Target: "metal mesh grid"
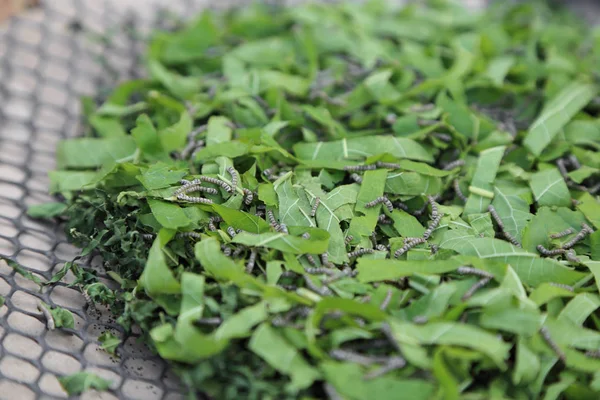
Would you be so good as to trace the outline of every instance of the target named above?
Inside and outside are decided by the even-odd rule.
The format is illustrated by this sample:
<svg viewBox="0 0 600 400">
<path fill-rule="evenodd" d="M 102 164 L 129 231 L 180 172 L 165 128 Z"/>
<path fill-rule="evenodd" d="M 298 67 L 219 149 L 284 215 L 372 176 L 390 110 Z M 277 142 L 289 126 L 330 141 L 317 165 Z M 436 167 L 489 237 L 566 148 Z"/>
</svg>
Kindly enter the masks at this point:
<svg viewBox="0 0 600 400">
<path fill-rule="evenodd" d="M 154 28 L 163 27 L 169 19 L 160 2 L 137 1 L 136 15 L 127 13 L 127 7 L 107 1 L 83 0 L 48 0 L 39 9 L 12 19 L 0 34 L 0 256 L 13 259 L 44 279 L 48 279 L 65 263 L 78 254 L 78 250 L 66 242 L 62 226 L 29 219 L 25 213 L 28 206 L 49 201 L 47 172 L 54 168 L 54 151 L 60 138 L 76 135 L 80 130 L 80 96 L 96 94 L 122 80 L 138 77 L 141 70 L 139 61 L 144 42 L 142 37 Z M 83 370 L 93 372 L 112 381 L 112 391 L 103 393 L 92 392 L 82 395 L 81 399 L 177 399 L 182 397 L 179 384 L 166 368 L 164 363 L 136 341 L 136 335 L 126 338 L 117 358 L 99 349 L 96 337 L 107 329 L 121 337 L 123 333 L 108 313 L 96 318 L 86 314 L 86 304 L 81 294 L 66 284 L 75 277 L 67 275 L 65 281 L 40 292 L 35 284 L 23 278 L 2 262 L 0 266 L 0 294 L 6 298 L 6 304 L 0 308 L 0 399 L 67 398 L 56 378 Z M 69 309 L 75 316 L 75 329 L 67 332 L 63 330 L 47 331 L 44 320 L 36 309 L 37 300 Z M 191 14 L 204 5 L 204 1 L 162 1 L 176 14 Z M 81 261 L 104 276 L 101 260 L 91 258 Z M 101 40 L 107 34 L 111 40 Z"/>
</svg>

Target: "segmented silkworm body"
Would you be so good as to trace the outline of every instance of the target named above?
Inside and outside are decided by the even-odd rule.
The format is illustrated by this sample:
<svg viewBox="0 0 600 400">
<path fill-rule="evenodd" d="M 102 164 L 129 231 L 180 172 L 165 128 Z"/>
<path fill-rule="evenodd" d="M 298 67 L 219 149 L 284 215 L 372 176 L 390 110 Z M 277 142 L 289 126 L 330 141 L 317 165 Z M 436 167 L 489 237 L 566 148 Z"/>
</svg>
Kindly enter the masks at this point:
<svg viewBox="0 0 600 400">
<path fill-rule="evenodd" d="M 279 224 L 275 218 L 274 214 L 272 210 L 267 210 L 267 217 L 269 221 L 269 223 L 275 230 L 279 230 Z"/>
<path fill-rule="evenodd" d="M 199 176 L 198 180 L 199 179 L 206 182 L 215 184 L 221 187 L 226 191 L 230 193 L 234 192 L 233 191 L 231 186 L 227 183 L 217 178 L 205 176 Z"/>
<path fill-rule="evenodd" d="M 447 142 L 451 142 L 452 140 L 452 136 L 448 134 L 439 132 L 433 132 L 431 135 L 442 141 Z"/>
<path fill-rule="evenodd" d="M 378 307 L 382 310 L 385 310 L 389 305 L 391 301 L 393 293 L 391 289 L 388 289 L 386 296 L 380 305 L 380 307 Z"/>
<path fill-rule="evenodd" d="M 176 238 L 193 238 L 200 239 L 201 237 L 200 233 L 191 231 L 189 232 L 180 232 L 176 234 Z"/>
<path fill-rule="evenodd" d="M 581 263 L 581 260 L 575 256 L 577 255 L 573 249 L 569 249 L 565 254 L 566 259 L 570 262 L 575 263 Z"/>
<path fill-rule="evenodd" d="M 307 254 L 305 255 L 308 261 L 311 265 L 317 265 L 317 264 L 314 258 L 311 254 Z"/>
<path fill-rule="evenodd" d="M 357 165 L 349 166 L 351 165 L 345 166 L 344 165 L 344 170 L 347 171 L 362 171 L 373 170 L 377 169 L 377 166 L 373 164 L 369 164 L 371 165 Z"/>
<path fill-rule="evenodd" d="M 214 231 L 212 232 L 217 231 L 217 226 L 216 228 L 215 224 L 221 222 L 222 220 L 220 217 L 216 216 L 210 216 L 208 224 L 209 230 Z"/>
<path fill-rule="evenodd" d="M 343 400 L 342 398 L 337 391 L 334 386 L 329 383 L 324 384 L 324 390 L 326 395 L 329 400 Z"/>
<path fill-rule="evenodd" d="M 400 167 L 400 165 L 396 163 L 392 163 L 377 161 L 376 164 L 376 166 L 380 168 L 393 169 L 399 169 Z"/>
<path fill-rule="evenodd" d="M 376 247 L 377 250 L 380 251 L 388 251 L 388 249 L 385 245 L 381 244 L 377 244 Z"/>
<path fill-rule="evenodd" d="M 235 229 L 233 227 L 229 226 L 227 229 L 227 232 L 231 238 L 235 237 L 236 233 Z"/>
<path fill-rule="evenodd" d="M 179 194 L 176 199 L 186 201 L 191 203 L 212 204 L 213 204 L 213 201 L 209 199 L 205 198 L 197 197 L 193 197 L 183 194 Z"/>
<path fill-rule="evenodd" d="M 306 232 L 302 234 L 302 238 L 304 239 L 308 239 L 306 240 L 310 239 L 311 235 L 310 237 L 310 233 Z"/>
<path fill-rule="evenodd" d="M 405 240 L 405 242 L 404 246 L 394 252 L 394 257 L 397 258 L 399 257 L 414 247 L 418 245 L 426 242 L 426 239 L 422 237 L 418 238 L 410 238 Z"/>
<path fill-rule="evenodd" d="M 355 173 L 354 173 L 350 175 L 350 178 L 357 183 L 362 183 L 363 178 L 359 175 Z"/>
<path fill-rule="evenodd" d="M 535 246 L 538 251 L 538 252 L 545 256 L 553 256 L 565 253 L 567 251 L 566 250 L 562 248 L 550 250 L 545 248 L 542 244 Z"/>
<path fill-rule="evenodd" d="M 41 301 L 38 301 L 37 305 L 37 309 L 43 314 L 46 320 L 46 325 L 48 330 L 54 330 L 55 328 L 55 323 L 52 315 L 50 311 L 43 305 Z"/>
<path fill-rule="evenodd" d="M 552 338 L 548 330 L 544 325 L 540 330 L 540 333 L 543 338 L 548 345 L 554 352 L 558 357 L 564 364 L 566 361 L 566 357 L 564 353 Z"/>
<path fill-rule="evenodd" d="M 318 197 L 317 196 L 311 210 L 310 216 L 314 218 L 316 214 L 318 206 L 319 206 L 320 202 L 320 198 Z"/>
<path fill-rule="evenodd" d="M 390 213 L 394 211 L 394 207 L 391 201 L 385 196 L 381 196 L 365 204 L 365 208 L 370 208 L 374 207 L 379 204 L 384 204 Z"/>
<path fill-rule="evenodd" d="M 253 269 L 254 269 L 257 253 L 255 250 L 252 250 L 249 256 L 248 261 L 246 265 L 246 272 L 248 273 L 252 273 Z"/>
<path fill-rule="evenodd" d="M 222 319 L 218 317 L 211 317 L 209 318 L 201 318 L 196 321 L 197 324 L 203 325 L 207 325 L 212 326 L 219 325 L 222 323 Z"/>
<path fill-rule="evenodd" d="M 281 232 L 282 233 L 288 234 L 289 233 L 287 228 L 286 224 L 279 224 L 277 231 Z"/>
<path fill-rule="evenodd" d="M 335 274 L 335 270 L 334 270 L 330 268 L 320 267 L 307 267 L 309 268 L 304 268 L 305 272 L 309 274 L 316 275 L 324 274 L 328 275 L 332 275 Z"/>
<path fill-rule="evenodd" d="M 436 201 L 439 199 L 440 195 L 437 195 L 433 196 L 427 196 L 428 199 L 420 209 L 413 212 L 413 215 L 418 216 L 422 215 L 424 213 L 428 206 L 431 200 Z"/>
<path fill-rule="evenodd" d="M 144 233 L 140 235 L 142 236 L 141 237 L 145 240 L 153 240 L 155 236 L 153 235 L 155 234 L 148 233 Z"/>
<path fill-rule="evenodd" d="M 383 357 L 369 356 L 363 355 L 357 352 L 352 351 L 343 349 L 335 349 L 330 351 L 329 355 L 336 360 L 350 362 L 366 366 L 384 362 L 387 359 Z"/>
<path fill-rule="evenodd" d="M 216 189 L 202 186 L 201 184 L 195 184 L 193 185 L 187 185 L 180 189 L 183 189 L 177 194 L 186 194 L 194 192 L 203 192 L 211 194 L 218 194 L 218 192 Z"/>
<path fill-rule="evenodd" d="M 482 277 L 487 278 L 493 278 L 493 275 L 486 271 L 479 269 L 471 267 L 466 266 L 462 266 L 456 269 L 456 271 L 460 274 L 465 275 L 473 275 Z"/>
<path fill-rule="evenodd" d="M 402 368 L 406 365 L 406 361 L 402 357 L 396 356 L 390 358 L 388 362 L 382 367 L 367 374 L 363 378 L 367 380 L 376 378 L 384 375 L 394 370 Z"/>
<path fill-rule="evenodd" d="M 564 284 L 552 282 L 548 283 L 553 286 L 567 290 L 571 292 L 574 292 L 574 288 L 572 286 Z"/>
<path fill-rule="evenodd" d="M 384 214 L 380 214 L 378 217 L 378 222 L 385 225 L 394 223 L 393 222 L 393 221 Z"/>
<path fill-rule="evenodd" d="M 298 288 L 294 285 L 288 285 L 280 284 L 278 286 L 285 290 L 292 291 L 298 290 L 296 289 Z"/>
<path fill-rule="evenodd" d="M 320 287 L 315 284 L 308 275 L 303 275 L 306 285 L 310 290 L 322 296 L 329 296 L 333 294 L 333 292 L 326 286 L 324 286 Z"/>
<path fill-rule="evenodd" d="M 494 206 L 493 205 L 489 205 L 487 210 L 491 213 L 490 214 L 495 221 L 502 233 L 505 238 L 512 244 L 517 247 L 521 247 L 521 245 L 516 238 L 506 231 L 503 223 L 501 219 Z"/>
<path fill-rule="evenodd" d="M 451 162 L 447 164 L 446 165 L 443 169 L 446 170 L 451 170 L 455 168 L 460 167 L 465 165 L 465 161 L 460 159 Z"/>
<path fill-rule="evenodd" d="M 462 297 L 463 301 L 467 300 L 473 296 L 478 290 L 482 288 L 490 282 L 492 278 L 490 277 L 485 277 L 475 283 Z"/>
<path fill-rule="evenodd" d="M 253 192 L 250 190 L 246 188 L 243 188 L 242 190 L 244 194 L 244 204 L 248 206 L 249 205 L 252 203 L 254 196 Z"/>
<path fill-rule="evenodd" d="M 326 252 L 321 254 L 321 261 L 323 265 L 330 265 L 330 263 L 328 259 L 328 253 Z"/>
<path fill-rule="evenodd" d="M 460 184 L 458 180 L 456 178 L 453 182 L 453 187 L 456 194 L 463 202 L 466 202 L 468 200 L 460 188 Z"/>
<path fill-rule="evenodd" d="M 586 356 L 594 358 L 600 358 L 600 350 L 588 350 L 585 354 Z"/>
<path fill-rule="evenodd" d="M 222 246 L 222 248 L 224 255 L 229 257 L 230 255 L 231 257 L 232 250 L 231 248 L 224 246 Z"/>
<path fill-rule="evenodd" d="M 564 249 L 569 249 L 571 248 L 580 241 L 584 239 L 589 233 L 593 233 L 593 229 L 586 224 L 584 222 L 582 225 L 582 229 L 577 235 L 567 242 L 561 247 Z"/>
<path fill-rule="evenodd" d="M 233 193 L 236 191 L 239 177 L 238 173 L 234 168 L 230 166 L 231 167 L 227 167 L 226 171 L 230 174 L 231 178 L 231 193 Z"/>
<path fill-rule="evenodd" d="M 347 256 L 350 258 L 357 257 L 366 254 L 371 254 L 375 251 L 373 249 L 367 248 L 361 248 L 348 253 Z"/>
<path fill-rule="evenodd" d="M 552 239 L 556 239 L 564 237 L 569 235 L 575 232 L 573 228 L 569 228 L 565 230 L 554 234 L 551 234 L 549 237 Z"/>
<path fill-rule="evenodd" d="M 267 179 L 271 180 L 273 179 L 273 175 L 275 171 L 275 169 L 277 168 L 273 167 L 271 168 L 270 168 L 263 170 L 263 175 L 268 178 Z"/>
<path fill-rule="evenodd" d="M 441 220 L 441 215 L 436 215 L 432 220 L 428 226 L 428 227 L 424 233 L 423 236 L 424 239 L 429 239 L 429 238 L 433 232 L 438 227 Z M 433 212 L 432 215 L 433 217 Z"/>
<path fill-rule="evenodd" d="M 200 179 L 195 179 L 191 181 L 190 181 L 183 179 L 179 181 L 182 186 L 177 189 L 174 193 L 175 197 L 176 196 L 181 193 L 183 193 L 190 187 L 191 187 L 202 184 L 201 183 Z"/>
</svg>

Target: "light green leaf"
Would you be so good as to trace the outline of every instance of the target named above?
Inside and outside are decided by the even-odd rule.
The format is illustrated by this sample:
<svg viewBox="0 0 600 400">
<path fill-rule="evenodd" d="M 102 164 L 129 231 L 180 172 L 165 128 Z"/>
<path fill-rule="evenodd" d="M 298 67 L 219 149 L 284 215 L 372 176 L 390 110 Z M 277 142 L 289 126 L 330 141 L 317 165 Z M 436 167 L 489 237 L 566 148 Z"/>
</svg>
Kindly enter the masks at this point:
<svg viewBox="0 0 600 400">
<path fill-rule="evenodd" d="M 180 285 L 167 265 L 165 256 L 163 249 L 173 236 L 175 232 L 164 229 L 162 229 L 157 236 L 152 245 L 149 252 L 147 261 L 143 272 L 139 279 L 139 285 L 147 291 L 148 295 L 153 296 L 163 294 L 180 294 Z"/>
<path fill-rule="evenodd" d="M 578 82 L 573 82 L 558 93 L 545 105 L 540 116 L 531 125 L 523 143 L 535 156 L 539 156 L 556 135 L 584 106 L 586 106 L 597 93 L 597 87 L 592 84 L 586 84 Z"/>
<path fill-rule="evenodd" d="M 505 150 L 505 146 L 499 146 L 482 151 L 479 157 L 473 178 L 471 182 L 471 186 L 486 191 L 493 191 L 493 183 Z M 464 214 L 480 213 L 487 212 L 487 207 L 491 204 L 491 199 L 471 192 L 465 205 Z"/>
<path fill-rule="evenodd" d="M 535 199 L 539 206 L 563 206 L 568 207 L 571 203 L 571 197 L 567 186 L 559 171 L 555 168 L 551 168 L 543 171 L 532 174 L 530 184 Z"/>
<path fill-rule="evenodd" d="M 80 394 L 92 389 L 102 391 L 106 390 L 111 386 L 111 382 L 92 373 L 86 372 L 79 372 L 74 374 L 57 378 L 60 384 L 67 394 L 71 396 Z"/>
</svg>

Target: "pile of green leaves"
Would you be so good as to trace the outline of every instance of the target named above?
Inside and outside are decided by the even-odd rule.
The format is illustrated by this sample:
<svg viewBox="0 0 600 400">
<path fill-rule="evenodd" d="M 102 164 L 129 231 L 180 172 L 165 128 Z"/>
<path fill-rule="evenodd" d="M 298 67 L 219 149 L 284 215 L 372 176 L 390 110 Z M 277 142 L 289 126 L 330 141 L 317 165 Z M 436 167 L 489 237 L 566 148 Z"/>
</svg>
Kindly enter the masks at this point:
<svg viewBox="0 0 600 400">
<path fill-rule="evenodd" d="M 221 14 L 206 12 L 178 31 L 155 33 L 146 58 L 149 78 L 122 83 L 98 106 L 86 101 L 87 135 L 61 142 L 58 151 L 58 170 L 50 173 L 52 192 L 64 196 L 65 202 L 32 208 L 32 215 L 66 218 L 70 238 L 87 253 L 97 251 L 120 289 L 114 291 L 97 281 L 94 273 L 69 263 L 83 289 L 93 301 L 109 305 L 126 329 L 138 324 L 150 346 L 173 365 L 193 394 L 218 399 L 344 398 L 411 399 L 597 399 L 600 395 L 600 201 L 600 131 L 597 66 L 600 60 L 600 35 L 576 19 L 538 4 L 501 5 L 479 16 L 443 0 L 392 11 L 383 1 L 370 1 L 363 5 L 304 5 L 288 9 L 264 5 L 240 8 Z M 105 346 L 113 352 L 119 343 L 106 337 Z M 200 179 L 195 191 L 189 189 L 193 179 Z"/>
</svg>

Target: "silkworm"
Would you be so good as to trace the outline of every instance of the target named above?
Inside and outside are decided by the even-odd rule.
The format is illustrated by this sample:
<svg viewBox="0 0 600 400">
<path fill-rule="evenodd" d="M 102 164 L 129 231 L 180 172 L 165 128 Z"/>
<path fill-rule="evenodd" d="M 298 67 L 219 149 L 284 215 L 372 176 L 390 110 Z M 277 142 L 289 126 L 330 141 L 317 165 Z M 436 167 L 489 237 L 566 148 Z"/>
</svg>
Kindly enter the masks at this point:
<svg viewBox="0 0 600 400">
<path fill-rule="evenodd" d="M 357 183 L 362 183 L 363 178 L 359 175 L 355 173 L 354 173 L 350 175 L 350 178 Z"/>
<path fill-rule="evenodd" d="M 458 160 L 456 160 L 449 163 L 444 166 L 443 170 L 447 170 L 446 171 L 454 169 L 458 167 L 461 167 L 465 165 L 465 161 L 460 159 Z"/>
<path fill-rule="evenodd" d="M 312 291 L 322 296 L 329 296 L 333 295 L 333 292 L 326 286 L 319 287 L 313 282 L 309 276 L 305 274 L 306 275 L 303 275 L 306 286 Z"/>
<path fill-rule="evenodd" d="M 78 287 L 88 306 L 88 310 L 91 316 L 100 316 L 100 314 L 96 306 L 88 292 L 87 292 L 83 286 L 84 285 L 78 285 Z"/>
<path fill-rule="evenodd" d="M 540 330 L 540 333 L 542 337 L 548 345 L 554 352 L 563 363 L 566 363 L 566 357 L 564 353 L 557 344 L 552 338 L 548 330 L 544 325 Z"/>
<path fill-rule="evenodd" d="M 383 251 L 387 252 L 388 250 L 388 249 L 385 245 L 381 244 L 377 244 L 376 247 L 377 250 L 379 251 Z"/>
<path fill-rule="evenodd" d="M 148 233 L 144 233 L 140 235 L 142 236 L 141 237 L 145 240 L 153 240 L 155 236 L 153 235 L 155 234 Z"/>
<path fill-rule="evenodd" d="M 219 317 L 211 317 L 209 318 L 201 318 L 197 320 L 196 319 L 196 323 L 201 325 L 216 326 L 220 325 L 222 323 L 222 319 Z"/>
<path fill-rule="evenodd" d="M 396 114 L 390 113 L 386 115 L 385 120 L 389 125 L 393 125 L 396 122 L 397 118 Z"/>
<path fill-rule="evenodd" d="M 538 252 L 545 256 L 553 256 L 565 253 L 566 250 L 562 248 L 550 250 L 545 248 L 542 244 L 535 246 L 538 251 Z"/>
<path fill-rule="evenodd" d="M 380 223 L 384 225 L 392 224 L 393 222 L 388 216 L 384 214 L 380 214 L 378 217 L 378 223 Z"/>
<path fill-rule="evenodd" d="M 428 196 L 427 195 L 428 199 L 420 209 L 413 212 L 413 215 L 418 216 L 422 215 L 424 213 L 428 206 L 431 198 L 433 201 L 437 201 L 439 199 L 440 195 L 438 194 L 439 195 L 432 196 Z"/>
<path fill-rule="evenodd" d="M 316 197 L 310 213 L 310 216 L 314 218 L 316 214 L 318 206 L 319 206 L 320 202 L 320 198 L 318 197 Z"/>
<path fill-rule="evenodd" d="M 417 113 L 422 112 L 433 110 L 435 108 L 435 104 L 431 103 L 426 103 L 428 104 L 422 104 L 411 106 L 409 110 L 413 113 Z"/>
<path fill-rule="evenodd" d="M 349 243 L 352 242 L 354 238 L 352 235 L 349 235 L 344 239 L 345 245 L 351 244 Z"/>
<path fill-rule="evenodd" d="M 412 321 L 413 323 L 418 324 L 424 324 L 428 322 L 428 317 L 423 315 L 418 315 L 420 316 L 415 316 Z"/>
<path fill-rule="evenodd" d="M 321 261 L 323 265 L 330 265 L 330 263 L 328 259 L 328 253 L 326 252 L 321 254 Z"/>
<path fill-rule="evenodd" d="M 386 296 L 382 302 L 379 307 L 381 310 L 385 310 L 389 305 L 391 301 L 393 294 L 392 290 L 390 289 L 388 289 L 386 295 Z"/>
<path fill-rule="evenodd" d="M 363 378 L 367 380 L 376 378 L 384 375 L 394 370 L 402 368 L 406 365 L 406 361 L 401 357 L 396 356 L 388 358 L 390 359 L 385 365 L 378 369 L 368 373 Z"/>
<path fill-rule="evenodd" d="M 313 275 L 320 275 L 322 274 L 331 275 L 335 274 L 335 270 L 331 269 L 332 268 L 318 267 L 305 267 L 304 269 L 306 273 Z"/>
<path fill-rule="evenodd" d="M 402 248 L 398 249 L 394 252 L 394 257 L 397 258 L 399 257 L 414 247 L 418 245 L 426 242 L 426 239 L 422 237 L 418 238 L 410 238 L 406 240 L 404 245 Z"/>
<path fill-rule="evenodd" d="M 239 257 L 238 256 L 246 249 L 242 246 L 237 246 L 233 252 L 232 255 L 233 258 Z"/>
<path fill-rule="evenodd" d="M 576 257 L 576 254 L 574 250 L 572 249 L 568 249 L 565 255 L 566 259 L 570 262 L 579 264 L 581 261 L 580 259 Z"/>
<path fill-rule="evenodd" d="M 377 160 L 376 165 L 378 168 L 395 169 L 399 169 L 400 167 L 400 165 L 396 163 L 391 163 L 378 161 Z"/>
<path fill-rule="evenodd" d="M 486 278 L 493 278 L 493 275 L 486 271 L 479 269 L 471 267 L 466 266 L 462 266 L 456 269 L 457 272 L 462 275 L 473 275 Z"/>
<path fill-rule="evenodd" d="M 222 221 L 221 217 L 217 216 L 211 216 L 209 219 L 208 226 L 210 231 L 217 231 L 217 229 L 215 225 L 215 223 L 218 223 Z"/>
<path fill-rule="evenodd" d="M 364 171 L 373 170 L 377 169 L 377 166 L 373 164 L 368 164 L 370 165 L 350 165 L 344 166 L 344 170 L 347 171 Z"/>
<path fill-rule="evenodd" d="M 276 219 L 272 210 L 267 210 L 267 215 L 270 225 L 274 227 L 279 225 Z"/>
<path fill-rule="evenodd" d="M 462 296 L 462 300 L 465 301 L 472 297 L 478 290 L 482 288 L 490 282 L 492 278 L 490 277 L 485 277 L 476 282 L 475 284 L 471 286 L 467 292 Z"/>
<path fill-rule="evenodd" d="M 230 226 L 227 228 L 227 232 L 231 238 L 235 237 L 236 236 L 236 232 L 234 228 Z"/>
<path fill-rule="evenodd" d="M 226 169 L 229 174 L 230 174 L 231 178 L 231 193 L 233 193 L 236 191 L 239 178 L 238 172 L 231 166 L 230 166 Z"/>
<path fill-rule="evenodd" d="M 402 210 L 406 212 L 410 211 L 409 210 L 408 206 L 406 206 L 403 202 L 399 201 L 397 201 L 393 203 L 394 207 Z"/>
<path fill-rule="evenodd" d="M 311 265 L 317 265 L 317 264 L 314 258 L 311 254 L 307 254 L 305 255 L 308 261 Z"/>
<path fill-rule="evenodd" d="M 253 271 L 255 264 L 257 253 L 255 250 L 252 250 L 249 256 L 248 261 L 246 265 L 246 273 L 250 274 Z"/>
<path fill-rule="evenodd" d="M 371 254 L 375 251 L 373 249 L 367 248 L 361 248 L 359 249 L 358 249 L 348 253 L 347 256 L 350 258 L 361 256 L 367 254 Z"/>
<path fill-rule="evenodd" d="M 432 243 L 430 244 L 431 254 L 436 254 L 438 252 L 439 248 L 439 246 L 435 244 Z"/>
<path fill-rule="evenodd" d="M 587 351 L 586 351 L 585 355 L 589 357 L 596 358 L 600 358 L 600 350 L 589 350 Z"/>
<path fill-rule="evenodd" d="M 231 256 L 232 250 L 231 248 L 224 246 L 221 247 L 224 254 L 224 255 L 228 257 Z"/>
<path fill-rule="evenodd" d="M 488 209 L 488 210 L 495 221 L 504 237 L 512 244 L 517 247 L 521 248 L 521 245 L 516 238 L 506 231 L 503 223 L 501 219 L 494 206 L 489 204 Z"/>
<path fill-rule="evenodd" d="M 187 185 L 181 188 L 181 190 L 178 194 L 186 194 L 194 192 L 203 192 L 211 194 L 218 194 L 218 192 L 215 188 L 205 187 L 200 184 L 194 184 L 192 185 Z"/>
<path fill-rule="evenodd" d="M 429 239 L 429 238 L 433 232 L 438 227 L 442 217 L 439 215 L 433 219 L 424 233 L 423 236 L 424 239 Z"/>
<path fill-rule="evenodd" d="M 232 187 L 227 183 L 220 179 L 212 177 L 204 176 L 199 176 L 198 180 L 199 179 L 206 182 L 215 184 L 221 187 L 226 191 L 229 193 L 233 193 Z"/>
<path fill-rule="evenodd" d="M 552 282 L 548 283 L 553 286 L 567 290 L 571 292 L 574 292 L 574 288 L 572 286 L 564 284 Z"/>
<path fill-rule="evenodd" d="M 192 203 L 213 204 L 213 201 L 207 198 L 195 197 L 188 196 L 184 194 L 179 194 L 177 197 L 178 200 L 181 200 L 186 201 Z"/>
<path fill-rule="evenodd" d="M 585 223 L 582 224 L 582 229 L 577 235 L 567 242 L 561 247 L 564 249 L 569 249 L 571 248 L 580 241 L 584 239 L 589 233 L 593 233 L 593 231 L 591 227 L 590 227 Z"/>
<path fill-rule="evenodd" d="M 573 228 L 569 228 L 560 232 L 553 234 L 550 235 L 549 238 L 554 239 L 556 239 L 564 237 L 569 235 L 575 232 Z"/>
<path fill-rule="evenodd" d="M 343 399 L 339 394 L 333 385 L 327 382 L 324 386 L 324 390 L 326 395 L 329 400 L 343 400 Z"/>
<path fill-rule="evenodd" d="M 439 132 L 433 132 L 431 135 L 436 138 L 444 142 L 446 142 L 448 143 L 452 141 L 452 136 L 448 134 Z"/>
<path fill-rule="evenodd" d="M 288 234 L 289 232 L 287 228 L 287 225 L 282 223 L 283 224 L 279 224 L 277 230 L 278 231 L 282 233 Z"/>
<path fill-rule="evenodd" d="M 176 234 L 176 238 L 190 238 L 200 239 L 201 237 L 200 233 L 192 231 L 188 232 L 179 232 Z"/>
<path fill-rule="evenodd" d="M 250 190 L 246 188 L 243 188 L 242 190 L 244 194 L 244 204 L 248 206 L 253 202 L 254 196 L 253 192 Z"/>
<path fill-rule="evenodd" d="M 329 352 L 330 357 L 339 361 L 343 361 L 350 362 L 366 366 L 372 365 L 378 363 L 384 362 L 386 358 L 373 356 L 369 356 L 363 355 L 357 352 L 352 351 L 343 349 L 334 349 Z"/>
<path fill-rule="evenodd" d="M 307 240 L 311 238 L 310 233 L 308 232 L 304 232 L 306 233 L 303 233 L 301 237 L 302 237 L 302 238 Z"/>
<path fill-rule="evenodd" d="M 273 176 L 274 171 L 275 173 L 276 167 L 271 167 L 273 168 L 270 168 L 263 170 L 263 174 L 268 180 L 272 180 Z"/>
<path fill-rule="evenodd" d="M 55 323 L 52 315 L 50 311 L 43 305 L 41 301 L 38 301 L 37 305 L 37 309 L 42 313 L 46 320 L 46 325 L 48 330 L 54 330 L 55 328 Z"/>
<path fill-rule="evenodd" d="M 306 317 L 310 314 L 312 308 L 305 306 L 299 306 L 288 311 L 283 315 L 278 315 L 270 322 L 275 326 L 283 326 L 289 323 L 293 318 L 297 316 Z"/>
<path fill-rule="evenodd" d="M 281 284 L 277 286 L 283 289 L 289 291 L 293 291 L 297 290 L 297 287 L 294 285 L 289 285 Z"/>
<path fill-rule="evenodd" d="M 190 187 L 201 184 L 201 181 L 197 179 L 190 181 L 183 179 L 179 181 L 182 186 L 177 189 L 174 193 L 175 197 L 176 196 L 181 193 L 182 193 Z"/>
<path fill-rule="evenodd" d="M 559 171 L 562 176 L 566 181 L 570 181 L 570 179 L 568 175 L 568 171 L 567 170 L 563 159 L 557 159 L 556 162 L 557 167 Z"/>
<path fill-rule="evenodd" d="M 392 213 L 394 209 L 394 207 L 391 201 L 385 196 L 381 196 L 371 201 L 366 203 L 365 206 L 366 208 L 370 208 L 374 207 L 379 204 L 384 204 L 390 213 Z"/>
<path fill-rule="evenodd" d="M 462 191 L 460 187 L 460 184 L 457 178 L 453 182 L 453 188 L 456 194 L 463 202 L 467 202 L 468 199 L 467 198 Z"/>
</svg>

